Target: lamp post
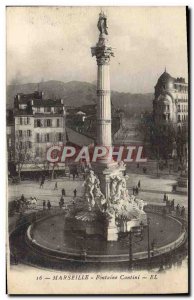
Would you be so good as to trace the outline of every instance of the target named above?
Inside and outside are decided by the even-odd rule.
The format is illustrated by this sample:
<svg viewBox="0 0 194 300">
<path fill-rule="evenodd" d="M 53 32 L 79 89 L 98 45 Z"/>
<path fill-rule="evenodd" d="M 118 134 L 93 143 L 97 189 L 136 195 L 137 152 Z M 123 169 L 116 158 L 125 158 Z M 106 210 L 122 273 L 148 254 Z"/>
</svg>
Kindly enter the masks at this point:
<svg viewBox="0 0 194 300">
<path fill-rule="evenodd" d="M 150 233 L 149 229 L 150 231 L 149 225 L 150 227 L 150 219 L 148 216 L 147 221 L 147 229 L 148 227 L 147 231 L 148 245 L 147 243 L 148 257 L 148 264 L 150 264 Z"/>
<path fill-rule="evenodd" d="M 152 241 L 151 245 L 152 253 L 152 258 L 154 255 L 155 246 L 157 241 L 157 240 L 154 238 Z"/>
<path fill-rule="evenodd" d="M 133 260 L 132 255 L 132 230 L 130 230 L 129 233 L 129 267 L 131 270 L 132 266 L 132 258 Z"/>
</svg>

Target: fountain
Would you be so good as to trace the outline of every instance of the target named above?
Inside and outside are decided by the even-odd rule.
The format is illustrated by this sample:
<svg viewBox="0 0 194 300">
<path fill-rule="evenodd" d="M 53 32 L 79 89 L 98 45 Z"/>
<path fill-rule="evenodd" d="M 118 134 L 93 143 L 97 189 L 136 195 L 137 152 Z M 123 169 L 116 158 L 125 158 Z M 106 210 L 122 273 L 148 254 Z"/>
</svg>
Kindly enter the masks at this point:
<svg viewBox="0 0 194 300">
<path fill-rule="evenodd" d="M 85 190 L 83 198 L 83 206 L 75 216 L 76 219 L 86 223 L 85 228 L 87 234 L 91 233 L 92 235 L 100 231 L 96 222 L 99 220 L 102 228 L 101 233 L 107 241 L 118 241 L 118 233 L 121 231 L 130 231 L 132 227 L 136 227 L 143 223 L 145 226 L 147 223 L 146 213 L 142 210 L 145 204 L 143 200 L 136 199 L 133 195 L 129 195 L 126 185 L 127 176 L 124 176 L 126 167 L 122 161 L 116 162 L 111 158 L 105 155 L 96 161 L 98 162 L 92 164 L 92 169 L 87 176 L 84 184 Z M 105 14 L 101 11 L 97 26 L 100 32 L 98 41 L 95 47 L 91 47 L 92 56 L 96 56 L 97 63 L 98 67 L 97 84 L 97 146 L 109 149 L 112 145 L 111 122 L 110 80 L 110 73 L 109 69 L 111 56 L 115 56 L 113 50 L 108 41 L 107 18 Z M 120 224 L 124 222 L 124 227 Z"/>
</svg>

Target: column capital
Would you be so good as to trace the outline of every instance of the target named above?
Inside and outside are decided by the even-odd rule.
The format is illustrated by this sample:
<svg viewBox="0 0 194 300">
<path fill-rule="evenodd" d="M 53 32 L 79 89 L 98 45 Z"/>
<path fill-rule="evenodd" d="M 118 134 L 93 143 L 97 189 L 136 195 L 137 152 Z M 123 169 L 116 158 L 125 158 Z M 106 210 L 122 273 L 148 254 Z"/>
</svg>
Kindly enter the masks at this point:
<svg viewBox="0 0 194 300">
<path fill-rule="evenodd" d="M 103 46 L 99 46 L 97 43 L 97 46 L 91 48 L 92 56 L 96 56 L 97 64 L 100 65 L 106 65 L 110 63 L 110 59 L 112 55 L 114 58 L 114 53 L 112 47 L 104 45 Z"/>
</svg>

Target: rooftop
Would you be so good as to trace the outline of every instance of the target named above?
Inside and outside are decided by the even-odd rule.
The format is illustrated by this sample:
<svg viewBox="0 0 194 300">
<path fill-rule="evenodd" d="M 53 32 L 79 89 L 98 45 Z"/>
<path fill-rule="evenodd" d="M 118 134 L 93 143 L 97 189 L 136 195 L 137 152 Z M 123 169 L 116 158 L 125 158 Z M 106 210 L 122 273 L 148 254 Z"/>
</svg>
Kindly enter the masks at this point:
<svg viewBox="0 0 194 300">
<path fill-rule="evenodd" d="M 34 93 L 28 94 L 18 93 L 15 97 L 15 106 L 22 104 L 31 105 L 35 107 L 62 107 L 64 106 L 63 99 L 55 99 L 57 100 L 49 99 L 43 99 L 43 92 L 35 91 Z"/>
<path fill-rule="evenodd" d="M 86 136 L 75 131 L 68 127 L 66 127 L 67 141 L 70 143 L 74 144 L 78 146 L 85 146 L 94 144 L 94 140 L 93 139 Z"/>
</svg>

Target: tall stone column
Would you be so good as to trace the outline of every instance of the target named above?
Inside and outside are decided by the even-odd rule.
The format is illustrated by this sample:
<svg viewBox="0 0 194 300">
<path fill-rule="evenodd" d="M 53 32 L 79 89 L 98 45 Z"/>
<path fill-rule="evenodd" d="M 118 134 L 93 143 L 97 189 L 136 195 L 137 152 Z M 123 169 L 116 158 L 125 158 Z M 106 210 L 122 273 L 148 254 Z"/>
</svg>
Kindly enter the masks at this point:
<svg viewBox="0 0 194 300">
<path fill-rule="evenodd" d="M 98 41 L 95 47 L 91 47 L 92 56 L 96 56 L 97 66 L 97 145 L 105 147 L 109 149 L 112 145 L 111 120 L 111 111 L 110 88 L 110 60 L 112 56 L 114 56 L 113 50 L 108 41 L 107 23 L 107 19 L 104 13 L 102 11 L 99 15 L 99 18 L 97 26 L 100 32 Z M 99 177 L 101 190 L 105 197 L 108 199 L 110 198 L 110 177 L 118 175 L 121 176 L 124 169 L 119 167 L 117 162 L 115 162 L 106 156 L 101 158 L 95 163 L 93 163 L 93 167 L 95 174 Z"/>
<path fill-rule="evenodd" d="M 109 44 L 107 36 L 108 34 L 106 24 L 106 16 L 102 12 L 99 17 L 98 26 L 100 33 L 98 42 L 95 47 L 91 48 L 92 52 L 92 56 L 96 56 L 97 64 L 98 68 L 97 75 L 97 95 L 98 99 L 97 104 L 97 145 L 100 146 L 108 147 L 112 146 L 111 119 L 111 112 L 110 89 L 110 73 L 109 69 L 111 56 L 114 56 L 113 50 Z M 107 164 L 107 159 L 102 157 L 98 162 Z"/>
<path fill-rule="evenodd" d="M 100 146 L 111 146 L 112 144 L 111 123 L 111 112 L 110 91 L 110 82 L 109 67 L 109 63 L 110 59 L 104 57 L 104 49 L 102 49 L 101 54 L 101 58 L 100 56 L 97 60 L 98 67 L 97 82 L 97 94 L 98 98 L 97 113 L 97 144 Z"/>
</svg>

